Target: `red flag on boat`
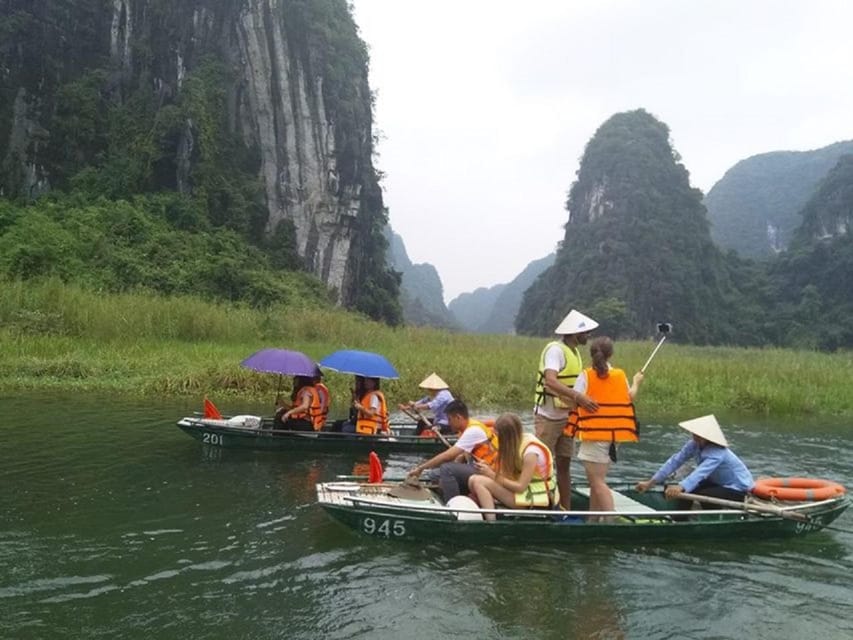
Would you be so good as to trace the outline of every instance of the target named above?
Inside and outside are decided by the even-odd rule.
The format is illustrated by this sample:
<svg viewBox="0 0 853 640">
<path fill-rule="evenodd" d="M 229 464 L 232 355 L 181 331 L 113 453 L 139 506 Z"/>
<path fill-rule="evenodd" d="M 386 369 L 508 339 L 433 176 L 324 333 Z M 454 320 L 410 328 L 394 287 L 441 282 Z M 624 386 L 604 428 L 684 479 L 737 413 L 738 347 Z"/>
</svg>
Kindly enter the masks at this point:
<svg viewBox="0 0 853 640">
<path fill-rule="evenodd" d="M 222 415 L 212 401 L 211 402 L 206 396 L 204 399 L 204 418 L 215 419 L 222 419 Z"/>
<path fill-rule="evenodd" d="M 383 471 L 381 463 L 377 454 L 372 450 L 369 455 L 369 466 L 368 483 L 374 484 L 382 482 L 383 476 Z"/>
</svg>

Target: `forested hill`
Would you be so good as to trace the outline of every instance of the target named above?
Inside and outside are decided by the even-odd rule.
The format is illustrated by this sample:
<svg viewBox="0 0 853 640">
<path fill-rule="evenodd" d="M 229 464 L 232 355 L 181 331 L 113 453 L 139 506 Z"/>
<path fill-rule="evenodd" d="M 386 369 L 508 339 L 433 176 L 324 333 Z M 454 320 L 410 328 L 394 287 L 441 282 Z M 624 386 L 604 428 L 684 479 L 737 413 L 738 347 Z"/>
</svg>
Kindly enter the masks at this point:
<svg viewBox="0 0 853 640">
<path fill-rule="evenodd" d="M 258 303 L 325 304 L 328 299 L 394 324 L 401 320 L 397 278 L 386 263 L 383 229 L 387 221 L 377 175 L 372 164 L 373 140 L 370 89 L 367 82 L 367 54 L 345 0 L 184 0 L 177 2 L 149 0 L 3 0 L 0 18 L 0 233 L 17 239 L 0 242 L 0 276 L 16 278 L 57 277 L 108 290 L 146 289 L 168 293 L 193 293 Z"/>
<path fill-rule="evenodd" d="M 554 265 L 544 272 L 526 292 L 515 324 L 519 333 L 550 335 L 570 307 L 579 309 L 601 322 L 602 332 L 621 337 L 644 337 L 652 334 L 657 321 L 676 321 L 680 338 L 693 343 L 736 342 L 738 337 L 727 322 L 740 298 L 719 250 L 712 244 L 701 192 L 690 187 L 688 173 L 670 144 L 668 127 L 643 110 L 615 114 L 598 129 L 587 145 L 566 204 L 569 215 L 564 238 Z"/>
<path fill-rule="evenodd" d="M 723 249 L 732 249 L 745 257 L 765 259 L 786 248 L 802 219 L 799 214 L 822 180 L 842 155 L 853 153 L 853 140 L 836 143 L 820 149 L 802 152 L 782 151 L 760 154 L 738 162 L 709 191 L 704 201 L 708 211 L 713 239 Z"/>
<path fill-rule="evenodd" d="M 819 186 L 802 211 L 803 224 L 798 228 L 788 250 L 770 264 L 770 281 L 773 285 L 776 303 L 772 313 L 775 321 L 786 329 L 780 336 L 780 342 L 799 346 L 830 350 L 853 347 L 853 235 L 853 154 L 841 157 Z"/>
<path fill-rule="evenodd" d="M 555 253 L 527 264 L 524 270 L 509 283 L 478 289 L 471 293 L 461 294 L 448 305 L 451 312 L 467 331 L 479 333 L 514 333 L 514 323 L 525 291 L 542 272 L 554 263 Z"/>
<path fill-rule="evenodd" d="M 389 244 L 389 257 L 393 268 L 402 275 L 400 296 L 405 323 L 417 326 L 430 326 L 448 328 L 456 328 L 456 324 L 444 302 L 442 282 L 434 266 L 428 263 L 413 264 L 408 256 L 403 239 L 388 225 L 384 232 Z"/>
</svg>

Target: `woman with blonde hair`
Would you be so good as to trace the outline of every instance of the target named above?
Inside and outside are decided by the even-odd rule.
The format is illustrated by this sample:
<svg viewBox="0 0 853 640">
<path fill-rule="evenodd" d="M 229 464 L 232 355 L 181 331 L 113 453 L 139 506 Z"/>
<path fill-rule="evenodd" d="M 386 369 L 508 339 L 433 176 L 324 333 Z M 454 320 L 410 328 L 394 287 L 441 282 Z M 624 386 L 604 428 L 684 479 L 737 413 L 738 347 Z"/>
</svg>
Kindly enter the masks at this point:
<svg viewBox="0 0 853 640">
<path fill-rule="evenodd" d="M 550 509 L 559 502 L 554 463 L 550 449 L 540 440 L 531 434 L 524 433 L 520 419 L 516 414 L 506 413 L 498 417 L 493 426 L 498 438 L 498 453 L 497 470 L 480 462 L 476 462 L 477 472 L 469 480 L 469 488 L 472 495 L 476 497 L 482 509 L 494 509 L 496 500 L 508 508 L 517 509 L 532 507 Z M 485 514 L 486 520 L 495 520 L 495 514 Z"/>
</svg>

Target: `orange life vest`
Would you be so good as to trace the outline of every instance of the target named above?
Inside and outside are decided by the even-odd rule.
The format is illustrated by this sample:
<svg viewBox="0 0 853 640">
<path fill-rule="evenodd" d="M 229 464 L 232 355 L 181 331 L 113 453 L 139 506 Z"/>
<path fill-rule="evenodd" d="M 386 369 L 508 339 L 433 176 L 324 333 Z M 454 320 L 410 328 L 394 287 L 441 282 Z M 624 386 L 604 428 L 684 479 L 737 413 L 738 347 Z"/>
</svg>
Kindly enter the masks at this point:
<svg viewBox="0 0 853 640">
<path fill-rule="evenodd" d="M 313 421 L 315 430 L 320 430 L 325 423 L 328 415 L 330 403 L 330 394 L 326 385 L 321 382 L 314 385 L 319 397 L 319 409 L 318 416 Z"/>
<path fill-rule="evenodd" d="M 310 421 L 315 430 L 320 430 L 325 422 L 325 416 L 322 412 L 320 394 L 314 385 L 306 385 L 300 389 L 295 400 L 297 406 L 301 404 L 305 394 L 309 394 L 310 398 L 308 410 L 301 412 L 291 414 L 290 419 L 302 419 Z"/>
<path fill-rule="evenodd" d="M 601 379 L 593 368 L 585 369 L 587 381 L 587 395 L 598 403 L 599 407 L 597 411 L 591 412 L 580 406 L 571 412 L 564 434 L 577 437 L 580 441 L 638 442 L 638 424 L 636 419 L 634 406 L 628 390 L 627 379 L 623 370 L 616 368 L 610 369 L 608 377 Z"/>
<path fill-rule="evenodd" d="M 487 435 L 487 440 L 475 446 L 471 452 L 471 456 L 481 461 L 497 471 L 498 455 L 498 437 L 493 427 L 474 419 L 469 419 L 466 429 L 473 427 L 481 429 Z"/>
<path fill-rule="evenodd" d="M 362 406 L 367 407 L 371 406 L 371 402 L 374 395 L 378 397 L 380 402 L 379 413 L 376 415 L 369 415 L 365 412 L 359 410 L 356 425 L 356 433 L 366 435 L 374 435 L 380 430 L 384 433 L 389 433 L 389 428 L 387 408 L 384 396 L 380 390 L 366 392 L 359 401 Z"/>
</svg>

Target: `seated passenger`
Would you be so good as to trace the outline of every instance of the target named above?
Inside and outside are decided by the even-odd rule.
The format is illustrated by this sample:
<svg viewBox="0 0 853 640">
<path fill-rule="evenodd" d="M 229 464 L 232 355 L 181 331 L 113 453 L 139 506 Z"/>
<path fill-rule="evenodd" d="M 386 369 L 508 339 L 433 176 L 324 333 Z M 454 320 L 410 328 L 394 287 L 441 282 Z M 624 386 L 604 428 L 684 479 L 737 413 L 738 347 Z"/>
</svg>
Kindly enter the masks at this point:
<svg viewBox="0 0 853 640">
<path fill-rule="evenodd" d="M 386 401 L 384 395 L 380 389 L 380 382 L 378 378 L 370 377 L 356 376 L 351 415 L 350 420 L 344 423 L 341 428 L 341 432 L 365 435 L 389 434 L 390 431 Z"/>
<path fill-rule="evenodd" d="M 476 463 L 476 474 L 469 479 L 470 491 L 477 499 L 482 509 L 495 509 L 495 500 L 500 501 L 505 507 L 513 509 L 530 508 L 552 509 L 559 503 L 556 475 L 553 458 L 549 448 L 540 440 L 531 434 L 524 433 L 520 419 L 516 414 L 506 413 L 496 419 L 495 428 L 500 446 L 497 469 L 481 463 Z M 485 520 L 495 520 L 495 514 L 484 514 Z"/>
<path fill-rule="evenodd" d="M 473 461 L 480 461 L 487 465 L 495 465 L 497 461 L 498 447 L 498 440 L 492 427 L 474 419 L 470 419 L 467 406 L 461 400 L 454 400 L 445 409 L 451 429 L 460 436 L 454 445 L 414 468 L 407 474 L 411 478 L 416 478 L 425 470 L 439 467 L 439 485 L 445 502 L 458 495 L 469 495 L 468 480 L 476 471 Z"/>
<path fill-rule="evenodd" d="M 313 380 L 314 386 L 318 394 L 320 406 L 319 408 L 320 416 L 315 422 L 315 430 L 320 430 L 325 426 L 330 408 L 330 393 L 328 388 L 322 381 L 323 373 L 318 369 Z"/>
<path fill-rule="evenodd" d="M 683 493 L 688 493 L 733 501 L 742 502 L 754 486 L 753 476 L 743 462 L 728 448 L 728 444 L 716 419 L 713 414 L 679 423 L 680 426 L 692 434 L 692 438 L 685 443 L 681 450 L 670 457 L 650 479 L 636 483 L 636 490 L 644 492 L 654 485 L 662 482 L 688 461 L 695 460 L 698 464 L 693 471 L 678 483 L 666 486 L 665 497 L 669 499 L 677 499 Z M 679 499 L 678 509 L 692 509 L 692 501 L 688 499 Z M 715 509 L 720 507 L 707 503 L 702 503 L 703 508 Z"/>
<path fill-rule="evenodd" d="M 311 431 L 315 429 L 320 417 L 320 398 L 313 384 L 313 378 L 305 376 L 295 376 L 291 397 L 292 405 L 289 409 L 283 406 L 276 411 L 272 428 L 279 429 L 305 431 Z"/>
<path fill-rule="evenodd" d="M 437 374 L 433 373 L 418 385 L 429 394 L 416 401 L 412 401 L 399 405 L 401 410 L 429 411 L 433 413 L 432 425 L 428 424 L 425 420 L 419 420 L 416 435 L 420 435 L 431 426 L 438 428 L 439 432 L 446 435 L 452 433 L 446 413 L 446 408 L 454 399 L 447 385 Z"/>
</svg>

